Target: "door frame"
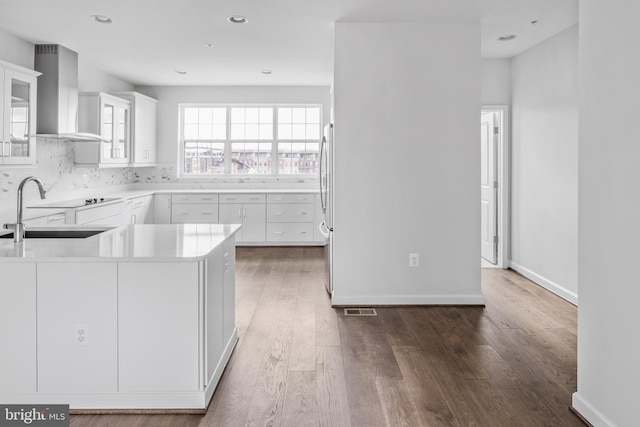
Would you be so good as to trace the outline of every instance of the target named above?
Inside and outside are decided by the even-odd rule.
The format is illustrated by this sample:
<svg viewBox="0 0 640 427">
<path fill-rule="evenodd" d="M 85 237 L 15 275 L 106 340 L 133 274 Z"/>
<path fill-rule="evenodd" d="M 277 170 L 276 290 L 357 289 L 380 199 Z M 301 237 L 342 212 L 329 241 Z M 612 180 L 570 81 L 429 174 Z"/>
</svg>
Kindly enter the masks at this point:
<svg viewBox="0 0 640 427">
<path fill-rule="evenodd" d="M 499 128 L 496 155 L 498 189 L 497 194 L 497 231 L 498 239 L 496 264 L 495 268 L 509 268 L 510 244 L 510 156 L 510 126 L 509 105 L 482 104 L 480 113 L 489 112 L 497 113 L 496 121 Z"/>
</svg>

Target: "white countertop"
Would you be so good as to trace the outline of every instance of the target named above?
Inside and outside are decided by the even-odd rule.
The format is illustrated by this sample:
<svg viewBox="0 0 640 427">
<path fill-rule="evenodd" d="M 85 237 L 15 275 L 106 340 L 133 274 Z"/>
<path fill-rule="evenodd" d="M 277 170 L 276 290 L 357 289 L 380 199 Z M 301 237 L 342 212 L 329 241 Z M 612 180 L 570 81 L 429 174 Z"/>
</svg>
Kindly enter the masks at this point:
<svg viewBox="0 0 640 427">
<path fill-rule="evenodd" d="M 120 226 L 90 237 L 75 239 L 27 239 L 19 243 L 14 243 L 12 239 L 0 239 L 0 262 L 171 262 L 201 261 L 212 251 L 240 229 L 240 225 L 234 224 L 137 224 Z M 47 228 L 32 228 L 33 230 Z"/>
</svg>

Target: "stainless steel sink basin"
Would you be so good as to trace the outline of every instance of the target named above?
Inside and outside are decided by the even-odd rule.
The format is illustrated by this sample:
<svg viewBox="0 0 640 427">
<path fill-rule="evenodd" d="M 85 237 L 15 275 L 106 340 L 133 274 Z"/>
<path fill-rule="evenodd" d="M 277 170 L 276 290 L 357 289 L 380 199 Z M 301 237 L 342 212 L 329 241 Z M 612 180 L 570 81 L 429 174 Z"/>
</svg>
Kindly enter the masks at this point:
<svg viewBox="0 0 640 427">
<path fill-rule="evenodd" d="M 51 229 L 47 230 L 26 230 L 24 237 L 26 239 L 61 238 L 67 239 L 70 238 L 86 238 L 106 231 L 109 229 L 91 230 L 78 230 L 64 229 L 54 230 Z M 0 238 L 13 238 L 13 233 L 9 233 L 0 236 Z"/>
</svg>

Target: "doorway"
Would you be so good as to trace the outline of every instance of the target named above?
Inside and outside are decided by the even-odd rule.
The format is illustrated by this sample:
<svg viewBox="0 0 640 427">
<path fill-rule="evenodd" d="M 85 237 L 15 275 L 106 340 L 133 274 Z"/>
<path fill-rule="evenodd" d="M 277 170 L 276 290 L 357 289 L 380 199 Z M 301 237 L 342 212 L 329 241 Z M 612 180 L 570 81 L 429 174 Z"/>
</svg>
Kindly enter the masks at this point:
<svg viewBox="0 0 640 427">
<path fill-rule="evenodd" d="M 508 105 L 483 105 L 481 109 L 481 198 L 480 202 L 481 208 L 481 268 L 508 268 L 509 218 L 508 179 L 509 175 L 508 112 Z"/>
</svg>

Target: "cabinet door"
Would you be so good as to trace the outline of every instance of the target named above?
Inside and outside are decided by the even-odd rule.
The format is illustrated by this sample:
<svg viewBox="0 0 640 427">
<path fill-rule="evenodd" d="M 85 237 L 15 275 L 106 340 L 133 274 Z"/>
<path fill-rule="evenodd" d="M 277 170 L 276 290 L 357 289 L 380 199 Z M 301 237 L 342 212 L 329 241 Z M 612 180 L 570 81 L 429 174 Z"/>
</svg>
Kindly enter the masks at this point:
<svg viewBox="0 0 640 427">
<path fill-rule="evenodd" d="M 171 223 L 171 195 L 165 194 L 155 194 L 153 197 L 153 220 L 155 224 L 167 224 Z"/>
<path fill-rule="evenodd" d="M 35 138 L 31 135 L 35 135 L 36 112 L 35 108 L 36 102 L 36 77 L 30 76 L 11 69 L 4 69 L 4 96 L 2 148 L 1 152 L 3 163 L 7 165 L 16 164 L 35 164 Z"/>
<path fill-rule="evenodd" d="M 36 263 L 0 263 L 0 328 L 0 340 L 2 347 L 0 354 L 0 393 L 19 393 L 36 391 Z"/>
<path fill-rule="evenodd" d="M 101 99 L 101 134 L 107 141 L 102 143 L 102 162 L 107 163 L 111 163 L 124 164 L 128 163 L 130 138 L 130 106 L 123 101 L 122 102 L 103 96 Z"/>
<path fill-rule="evenodd" d="M 117 263 L 38 263 L 37 268 L 38 285 L 37 294 L 38 391 L 65 393 L 117 392 L 118 359 L 117 354 Z"/>
<path fill-rule="evenodd" d="M 157 101 L 140 94 L 136 94 L 134 100 L 134 116 L 133 163 L 138 164 L 154 164 L 156 161 L 156 143 Z"/>
<path fill-rule="evenodd" d="M 171 391 L 195 391 L 201 388 L 200 371 L 200 319 L 202 315 L 202 308 L 199 303 L 199 272 L 198 263 L 120 263 L 118 272 L 119 354 L 119 391 L 124 392 Z"/>
<path fill-rule="evenodd" d="M 226 203 L 228 204 L 219 204 L 219 224 L 243 224 L 243 204 Z M 236 234 L 236 238 L 239 242 L 243 241 L 243 233 L 244 229 L 242 227 Z"/>
<path fill-rule="evenodd" d="M 266 234 L 266 204 L 245 204 L 243 207 L 243 221 L 242 238 L 244 242 L 264 242 Z"/>
</svg>

